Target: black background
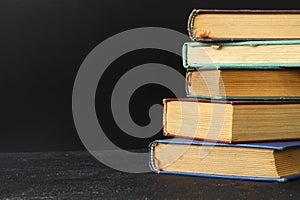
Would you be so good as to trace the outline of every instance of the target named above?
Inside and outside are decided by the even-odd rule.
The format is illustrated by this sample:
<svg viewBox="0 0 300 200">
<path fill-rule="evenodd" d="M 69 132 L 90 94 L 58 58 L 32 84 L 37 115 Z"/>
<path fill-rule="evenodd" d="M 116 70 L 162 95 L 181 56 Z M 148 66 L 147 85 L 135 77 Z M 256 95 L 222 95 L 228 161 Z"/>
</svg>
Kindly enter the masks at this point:
<svg viewBox="0 0 300 200">
<path fill-rule="evenodd" d="M 83 60 L 93 48 L 107 38 L 122 31 L 134 28 L 151 26 L 170 28 L 186 34 L 186 24 L 188 15 L 193 8 L 234 9 L 300 9 L 300 5 L 295 5 L 295 1 L 242 1 L 186 0 L 182 1 L 166 0 L 153 0 L 149 1 L 135 0 L 128 1 L 118 0 L 42 0 L 1 0 L 0 5 L 0 48 L 1 82 L 0 86 L 1 96 L 0 105 L 1 109 L 0 152 L 29 151 L 84 150 L 77 133 L 73 122 L 72 111 L 72 89 L 76 74 Z M 132 52 L 121 57 L 112 64 L 99 84 L 116 82 L 121 75 L 136 65 L 152 62 L 167 64 L 184 73 L 179 57 L 167 52 L 150 49 Z M 152 138 L 144 139 L 135 139 L 125 135 L 116 126 L 108 109 L 111 87 L 99 87 L 96 97 L 96 106 L 101 125 L 107 130 L 111 130 L 108 135 L 119 147 L 132 149 L 145 148 L 151 139 L 162 137 L 159 133 Z M 146 125 L 149 121 L 147 115 L 149 106 L 155 103 L 161 103 L 162 98 L 172 96 L 171 92 L 162 86 L 152 85 L 146 85 L 135 92 L 132 98 L 135 106 L 130 105 L 132 117 L 139 125 Z M 145 100 L 145 96 L 150 97 Z"/>
</svg>

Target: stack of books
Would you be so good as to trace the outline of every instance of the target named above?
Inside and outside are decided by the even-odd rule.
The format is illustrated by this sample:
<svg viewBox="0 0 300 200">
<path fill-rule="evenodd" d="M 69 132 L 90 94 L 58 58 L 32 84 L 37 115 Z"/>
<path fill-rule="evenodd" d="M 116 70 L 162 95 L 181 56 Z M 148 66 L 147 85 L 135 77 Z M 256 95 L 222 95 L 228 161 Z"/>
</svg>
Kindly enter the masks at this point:
<svg viewBox="0 0 300 200">
<path fill-rule="evenodd" d="M 187 69 L 186 82 L 187 98 L 177 99 L 164 99 L 164 134 L 169 138 L 154 141 L 149 145 L 150 155 L 150 167 L 154 172 L 162 174 L 176 174 L 209 177 L 282 182 L 300 177 L 300 11 L 216 10 L 193 10 L 188 21 L 188 31 L 193 42 L 188 42 L 183 45 L 183 66 Z"/>
</svg>

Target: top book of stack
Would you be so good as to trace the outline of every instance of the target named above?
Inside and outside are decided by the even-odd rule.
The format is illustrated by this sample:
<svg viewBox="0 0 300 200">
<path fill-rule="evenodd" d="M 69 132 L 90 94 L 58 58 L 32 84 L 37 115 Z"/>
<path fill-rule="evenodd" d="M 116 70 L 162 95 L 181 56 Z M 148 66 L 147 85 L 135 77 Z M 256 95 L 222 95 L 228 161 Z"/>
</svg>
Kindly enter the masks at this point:
<svg viewBox="0 0 300 200">
<path fill-rule="evenodd" d="M 300 10 L 227 10 L 207 10 L 200 9 L 196 10 L 193 10 L 189 17 L 188 26 L 188 30 L 190 37 L 193 41 L 200 41 L 204 42 L 217 41 L 234 41 L 257 40 L 267 40 L 290 39 L 300 39 Z"/>
</svg>

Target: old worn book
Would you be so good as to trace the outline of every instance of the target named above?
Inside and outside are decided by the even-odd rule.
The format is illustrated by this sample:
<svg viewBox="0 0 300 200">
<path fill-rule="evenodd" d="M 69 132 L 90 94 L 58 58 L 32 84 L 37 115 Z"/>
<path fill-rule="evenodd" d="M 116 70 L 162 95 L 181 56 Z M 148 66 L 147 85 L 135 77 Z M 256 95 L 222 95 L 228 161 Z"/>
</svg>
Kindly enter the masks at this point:
<svg viewBox="0 0 300 200">
<path fill-rule="evenodd" d="M 261 69 L 257 68 L 247 69 L 240 69 L 220 68 L 216 70 L 192 70 L 187 72 L 186 77 L 186 89 L 188 97 L 196 97 L 212 99 L 218 99 L 220 98 L 245 100 L 252 99 L 259 99 L 263 100 L 268 99 L 291 99 L 300 98 L 300 68 L 279 68 L 275 67 L 272 69 Z"/>
<path fill-rule="evenodd" d="M 275 181 L 282 182 L 293 179 L 300 178 L 300 141 L 275 142 L 269 143 L 256 143 L 234 144 L 213 143 L 180 139 L 166 139 L 152 142 L 149 146 L 150 156 L 150 167 L 154 172 L 162 174 L 172 174 L 204 177 L 217 178 L 223 178 L 249 180 L 262 181 Z"/>
<path fill-rule="evenodd" d="M 254 68 L 252 67 L 261 68 L 288 67 L 300 67 L 300 58 L 299 54 L 300 50 L 300 40 L 278 40 L 274 41 L 258 41 L 236 42 L 215 42 L 211 43 L 195 42 L 184 43 L 182 52 L 183 62 L 183 66 L 187 68 L 207 68 L 214 69 L 222 67 L 239 68 Z"/>
<path fill-rule="evenodd" d="M 221 40 L 225 41 L 242 40 L 255 40 L 292 39 L 300 39 L 300 11 L 296 10 L 214 10 L 196 9 L 191 12 L 188 22 L 188 31 L 192 40 L 197 41 L 212 41 Z"/>
<path fill-rule="evenodd" d="M 219 142 L 233 143 L 263 141 L 290 140 L 300 140 L 300 100 L 280 101 L 232 101 L 185 98 L 183 99 L 164 99 L 163 104 L 164 104 L 163 131 L 166 136 L 173 136 L 189 138 L 194 138 L 200 140 L 221 141 Z"/>
</svg>

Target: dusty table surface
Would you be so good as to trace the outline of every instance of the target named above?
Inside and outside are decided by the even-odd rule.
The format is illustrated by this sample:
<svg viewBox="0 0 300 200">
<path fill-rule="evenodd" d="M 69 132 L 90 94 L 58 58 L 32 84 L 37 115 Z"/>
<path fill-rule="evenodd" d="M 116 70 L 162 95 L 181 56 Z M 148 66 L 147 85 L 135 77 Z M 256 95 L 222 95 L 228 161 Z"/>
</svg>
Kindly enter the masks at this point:
<svg viewBox="0 0 300 200">
<path fill-rule="evenodd" d="M 0 154 L 0 180 L 1 184 L 0 193 L 0 199 L 286 199 L 300 199 L 300 180 L 292 181 L 284 183 L 276 183 L 245 181 L 178 176 L 172 175 L 158 175 L 153 173 L 133 174 L 117 171 L 102 164 L 95 159 L 87 152 L 61 152 L 39 153 L 4 153 Z"/>
</svg>

